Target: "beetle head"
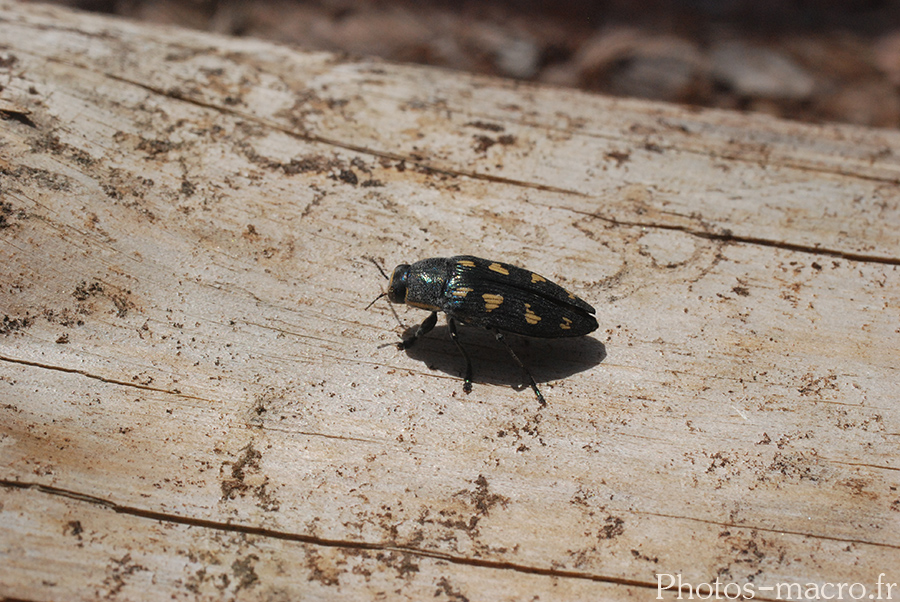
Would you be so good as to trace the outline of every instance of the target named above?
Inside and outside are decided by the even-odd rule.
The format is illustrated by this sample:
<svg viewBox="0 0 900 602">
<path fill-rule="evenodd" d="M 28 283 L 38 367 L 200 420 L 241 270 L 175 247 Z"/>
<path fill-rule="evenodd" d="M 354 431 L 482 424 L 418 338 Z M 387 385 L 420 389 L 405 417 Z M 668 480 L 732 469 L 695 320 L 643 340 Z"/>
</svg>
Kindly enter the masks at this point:
<svg viewBox="0 0 900 602">
<path fill-rule="evenodd" d="M 407 278 L 410 266 L 407 264 L 401 264 L 395 268 L 390 279 L 387 294 L 389 300 L 393 303 L 405 303 L 407 291 Z"/>
</svg>

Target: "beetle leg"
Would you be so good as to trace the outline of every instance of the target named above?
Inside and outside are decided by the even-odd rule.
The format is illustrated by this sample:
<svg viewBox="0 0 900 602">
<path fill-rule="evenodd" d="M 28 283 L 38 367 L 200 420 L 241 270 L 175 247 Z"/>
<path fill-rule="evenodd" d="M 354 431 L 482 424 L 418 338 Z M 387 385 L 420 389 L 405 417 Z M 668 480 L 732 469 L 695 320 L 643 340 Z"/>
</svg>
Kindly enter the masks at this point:
<svg viewBox="0 0 900 602">
<path fill-rule="evenodd" d="M 448 317 L 448 325 L 451 337 L 465 359 L 466 363 L 466 369 L 464 379 L 464 392 L 468 394 L 472 389 L 472 374 L 473 374 L 471 361 L 467 353 L 460 343 L 457 332 L 456 323 L 452 318 Z"/>
<path fill-rule="evenodd" d="M 437 320 L 437 312 L 433 312 L 429 317 L 425 319 L 412 336 L 403 340 L 397 344 L 398 349 L 403 350 L 407 349 L 414 345 L 417 340 L 432 330 L 436 324 Z"/>
<path fill-rule="evenodd" d="M 529 370 L 527 368 L 514 352 L 507 342 L 505 338 L 500 331 L 494 329 L 493 331 L 497 340 L 501 342 L 505 346 L 512 357 L 517 364 L 523 370 L 529 381 L 530 385 L 534 392 L 539 402 L 542 406 L 547 404 L 545 400 Z"/>
</svg>

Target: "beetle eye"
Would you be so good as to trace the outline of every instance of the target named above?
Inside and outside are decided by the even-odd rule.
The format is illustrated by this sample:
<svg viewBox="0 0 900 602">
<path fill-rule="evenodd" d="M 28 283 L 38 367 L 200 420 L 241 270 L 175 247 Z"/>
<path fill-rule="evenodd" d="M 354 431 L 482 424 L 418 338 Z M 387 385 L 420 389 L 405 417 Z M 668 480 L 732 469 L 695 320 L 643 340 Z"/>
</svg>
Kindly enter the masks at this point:
<svg viewBox="0 0 900 602">
<path fill-rule="evenodd" d="M 393 303 L 405 303 L 407 287 L 407 277 L 409 269 L 409 265 L 405 264 L 401 264 L 394 269 L 388 287 L 388 298 Z"/>
</svg>

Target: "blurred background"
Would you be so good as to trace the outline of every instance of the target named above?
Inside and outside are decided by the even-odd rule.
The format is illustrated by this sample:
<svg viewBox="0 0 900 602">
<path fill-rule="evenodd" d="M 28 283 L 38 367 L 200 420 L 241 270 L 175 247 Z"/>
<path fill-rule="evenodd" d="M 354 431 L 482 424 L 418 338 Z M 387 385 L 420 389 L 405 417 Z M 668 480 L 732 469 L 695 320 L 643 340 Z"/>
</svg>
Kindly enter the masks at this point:
<svg viewBox="0 0 900 602">
<path fill-rule="evenodd" d="M 484 0 L 480 1 L 416 0 L 59 0 L 57 4 L 157 23 L 171 24 L 239 36 L 249 36 L 283 42 L 307 49 L 379 56 L 391 61 L 424 64 L 593 91 L 611 95 L 654 99 L 690 105 L 756 111 L 808 122 L 841 122 L 892 128 L 900 127 L 900 0 L 654 0 L 643 2 L 623 0 Z"/>
</svg>

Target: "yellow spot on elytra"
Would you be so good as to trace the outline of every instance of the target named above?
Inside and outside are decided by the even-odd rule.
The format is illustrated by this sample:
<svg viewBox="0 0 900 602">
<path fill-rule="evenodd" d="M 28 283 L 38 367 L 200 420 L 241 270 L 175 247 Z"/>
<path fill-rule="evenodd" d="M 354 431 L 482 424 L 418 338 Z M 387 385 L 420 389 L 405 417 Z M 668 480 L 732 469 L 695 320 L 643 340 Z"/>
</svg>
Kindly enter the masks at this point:
<svg viewBox="0 0 900 602">
<path fill-rule="evenodd" d="M 560 328 L 566 330 L 570 329 L 571 327 L 572 320 L 567 317 L 563 317 L 563 323 L 560 324 Z"/>
<path fill-rule="evenodd" d="M 462 260 L 458 262 L 458 265 L 466 267 L 475 267 L 475 263 L 473 261 L 469 260 Z"/>
<path fill-rule="evenodd" d="M 451 293 L 454 297 L 461 298 L 465 298 L 470 291 L 471 293 L 473 289 L 468 287 L 461 287 L 456 289 Z"/>
<path fill-rule="evenodd" d="M 493 310 L 498 308 L 502 303 L 504 299 L 503 296 L 495 294 L 483 294 L 482 296 L 485 302 L 485 311 L 489 312 Z"/>
<path fill-rule="evenodd" d="M 498 263 L 492 263 L 488 269 L 494 271 L 503 275 L 509 275 L 509 271 L 505 267 Z"/>
<path fill-rule="evenodd" d="M 532 283 L 542 282 L 546 282 L 546 279 L 539 275 L 535 273 L 532 273 L 531 278 Z"/>
<path fill-rule="evenodd" d="M 525 304 L 525 312 L 526 310 L 525 316 L 526 322 L 531 325 L 537 324 L 541 319 L 541 317 L 535 314 L 531 309 L 530 304 Z"/>
</svg>

